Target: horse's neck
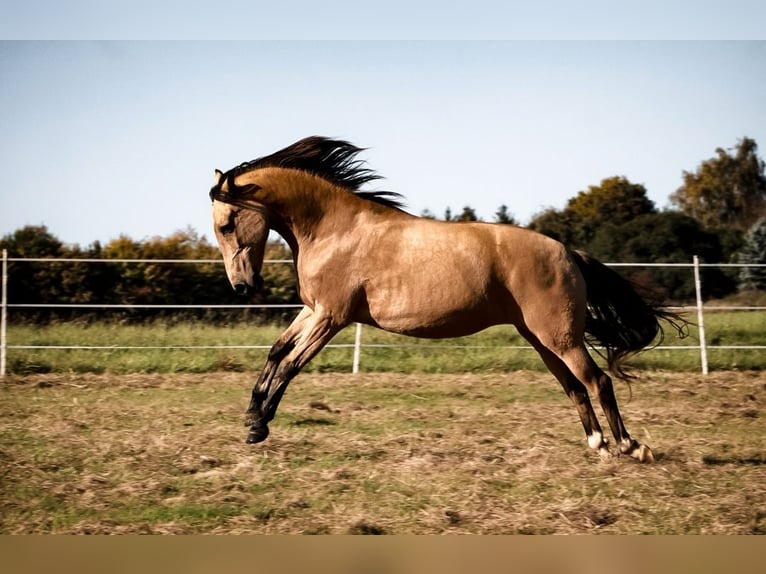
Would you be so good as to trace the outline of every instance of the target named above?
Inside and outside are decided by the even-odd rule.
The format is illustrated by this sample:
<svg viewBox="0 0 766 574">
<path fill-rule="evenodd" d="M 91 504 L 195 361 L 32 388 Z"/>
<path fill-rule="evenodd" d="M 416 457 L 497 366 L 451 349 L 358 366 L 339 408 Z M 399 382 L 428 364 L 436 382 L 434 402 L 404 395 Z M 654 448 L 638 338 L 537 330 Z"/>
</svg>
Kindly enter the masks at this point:
<svg viewBox="0 0 766 574">
<path fill-rule="evenodd" d="M 348 225 L 353 219 L 362 207 L 361 200 L 348 192 L 336 188 L 324 182 L 319 185 L 307 185 L 304 181 L 303 184 L 282 187 L 274 193 L 270 199 L 273 229 L 282 236 L 294 252 L 300 244 L 326 234 L 328 229 L 332 229 L 340 225 Z"/>
</svg>

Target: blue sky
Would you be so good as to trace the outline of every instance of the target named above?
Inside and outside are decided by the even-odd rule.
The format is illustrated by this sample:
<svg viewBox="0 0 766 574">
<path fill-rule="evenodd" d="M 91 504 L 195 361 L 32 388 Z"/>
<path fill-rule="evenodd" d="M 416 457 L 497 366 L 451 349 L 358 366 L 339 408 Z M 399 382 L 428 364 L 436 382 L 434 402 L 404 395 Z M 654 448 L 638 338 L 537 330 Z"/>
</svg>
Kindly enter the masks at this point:
<svg viewBox="0 0 766 574">
<path fill-rule="evenodd" d="M 681 183 L 682 173 L 747 135 L 766 147 L 766 41 L 547 41 L 382 40 L 144 41 L 121 40 L 91 41 L 87 26 L 59 28 L 81 41 L 40 41 L 66 35 L 46 28 L 49 12 L 41 27 L 29 29 L 31 41 L 0 42 L 0 166 L 5 180 L 0 192 L 0 236 L 27 224 L 44 224 L 64 242 L 85 245 L 126 234 L 138 240 L 191 226 L 211 238 L 208 194 L 213 172 L 272 152 L 306 135 L 319 134 L 347 139 L 369 149 L 363 156 L 385 178 L 378 186 L 403 193 L 413 214 L 428 208 L 440 216 L 448 205 L 454 212 L 469 204 L 487 221 L 503 203 L 523 222 L 547 206 L 562 208 L 568 198 L 609 176 L 620 175 L 643 185 L 660 208 Z M 211 30 L 242 29 L 235 18 L 210 19 L 206 23 Z M 106 27 L 102 38 L 142 37 L 129 22 L 123 34 Z M 23 36 L 24 28 L 5 25 L 0 30 L 6 39 Z"/>
<path fill-rule="evenodd" d="M 445 2 L 441 0 L 325 0 L 321 2 L 302 0 L 32 0 L 17 1 L 1 0 L 3 17 L 0 21 L 0 37 L 11 39 L 110 39 L 299 40 L 408 40 L 415 39 L 466 40 L 552 40 L 763 39 L 763 25 L 766 8 L 762 0 L 643 0 L 639 2 L 616 2 L 612 0 L 472 0 L 468 2 Z"/>
</svg>

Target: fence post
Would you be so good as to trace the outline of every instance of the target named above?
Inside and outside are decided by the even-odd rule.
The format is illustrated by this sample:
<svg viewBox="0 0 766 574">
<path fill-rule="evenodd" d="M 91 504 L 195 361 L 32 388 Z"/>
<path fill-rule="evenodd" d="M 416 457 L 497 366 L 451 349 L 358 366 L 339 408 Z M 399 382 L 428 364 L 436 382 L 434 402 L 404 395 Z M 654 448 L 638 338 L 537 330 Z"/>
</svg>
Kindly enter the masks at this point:
<svg viewBox="0 0 766 574">
<path fill-rule="evenodd" d="M 356 323 L 354 348 L 353 355 L 352 374 L 358 374 L 359 370 L 360 357 L 361 351 L 361 341 L 362 323 Z"/>
<path fill-rule="evenodd" d="M 704 322 L 702 295 L 700 273 L 699 259 L 697 255 L 693 255 L 695 288 L 696 294 L 697 314 L 698 328 L 700 347 L 700 353 L 702 372 L 703 376 L 709 373 L 708 364 L 706 340 Z"/>
<path fill-rule="evenodd" d="M 2 274 L 0 322 L 0 378 L 4 378 L 6 374 L 7 352 L 7 273 L 8 257 L 7 250 L 3 248 L 2 255 Z"/>
</svg>

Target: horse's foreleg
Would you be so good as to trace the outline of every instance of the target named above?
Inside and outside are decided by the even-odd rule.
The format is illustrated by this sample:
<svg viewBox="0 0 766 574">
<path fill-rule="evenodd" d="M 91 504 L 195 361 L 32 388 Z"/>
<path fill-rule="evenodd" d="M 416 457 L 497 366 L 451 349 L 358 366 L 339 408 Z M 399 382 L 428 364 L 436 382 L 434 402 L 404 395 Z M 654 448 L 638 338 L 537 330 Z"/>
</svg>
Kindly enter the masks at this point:
<svg viewBox="0 0 766 574">
<path fill-rule="evenodd" d="M 297 338 L 301 333 L 307 320 L 314 313 L 310 308 L 304 307 L 289 326 L 279 337 L 271 347 L 265 364 L 253 388 L 250 403 L 246 413 L 245 426 L 252 427 L 261 417 L 261 406 L 267 396 L 273 380 L 280 364 L 287 354 L 295 347 Z"/>
<path fill-rule="evenodd" d="M 342 327 L 334 323 L 327 314 L 307 312 L 298 324 L 298 317 L 287 331 L 296 330 L 283 340 L 288 343 L 278 348 L 279 360 L 267 364 L 261 377 L 255 387 L 247 419 L 250 425 L 250 429 L 247 439 L 247 443 L 256 443 L 265 440 L 269 433 L 268 424 L 274 417 L 280 401 L 289 383 L 312 358 L 323 348 Z"/>
</svg>

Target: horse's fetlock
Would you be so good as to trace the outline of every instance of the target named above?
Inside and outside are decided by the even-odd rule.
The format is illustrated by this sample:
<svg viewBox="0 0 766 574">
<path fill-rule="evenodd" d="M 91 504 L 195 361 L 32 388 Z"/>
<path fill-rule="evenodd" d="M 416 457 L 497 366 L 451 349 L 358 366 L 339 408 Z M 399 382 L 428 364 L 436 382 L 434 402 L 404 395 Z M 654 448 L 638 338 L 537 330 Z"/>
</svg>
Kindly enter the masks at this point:
<svg viewBox="0 0 766 574">
<path fill-rule="evenodd" d="M 631 454 L 637 449 L 641 446 L 637 441 L 631 438 L 621 440 L 619 448 L 622 454 Z"/>
<path fill-rule="evenodd" d="M 249 427 L 255 424 L 257 420 L 260 420 L 260 413 L 249 409 L 245 414 L 244 426 Z"/>
<path fill-rule="evenodd" d="M 587 440 L 590 448 L 594 449 L 598 449 L 607 448 L 608 441 L 607 440 L 600 431 L 596 431 L 592 434 L 587 436 Z"/>
</svg>

